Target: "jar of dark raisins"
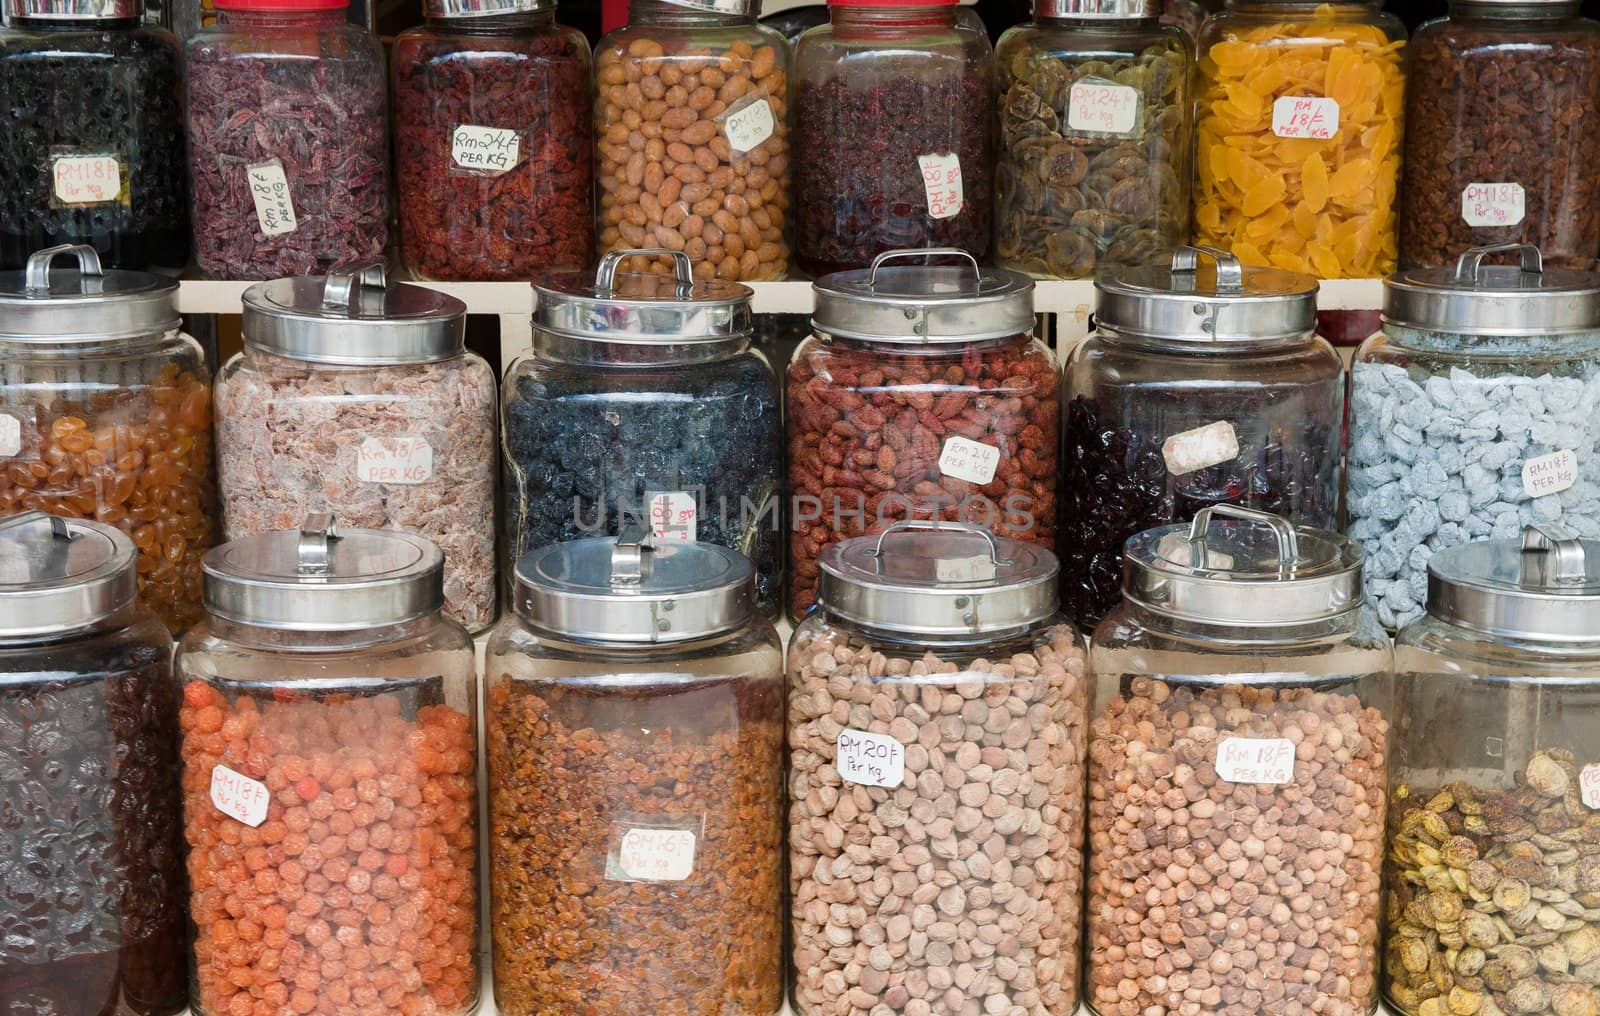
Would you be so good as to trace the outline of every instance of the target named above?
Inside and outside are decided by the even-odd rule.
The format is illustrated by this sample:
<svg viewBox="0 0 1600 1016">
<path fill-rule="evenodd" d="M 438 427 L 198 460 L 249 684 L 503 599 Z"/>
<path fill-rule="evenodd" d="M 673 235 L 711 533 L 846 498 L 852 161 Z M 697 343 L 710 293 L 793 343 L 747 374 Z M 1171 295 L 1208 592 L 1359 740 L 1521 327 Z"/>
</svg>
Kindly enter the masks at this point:
<svg viewBox="0 0 1600 1016">
<path fill-rule="evenodd" d="M 93 248 L 62 246 L 35 253 L 24 272 L 0 272 L 0 517 L 29 509 L 108 523 L 130 534 L 138 548 L 140 600 L 179 634 L 200 616 L 202 555 L 216 543 L 218 506 L 213 467 L 211 380 L 202 348 L 180 329 L 176 281 L 150 273 L 102 269 Z M 77 270 L 54 270 L 53 262 L 63 255 L 77 257 Z"/>
<path fill-rule="evenodd" d="M 421 278 L 456 281 L 530 279 L 541 271 L 589 266 L 593 250 L 590 101 L 591 60 L 588 42 L 578 30 L 555 24 L 555 0 L 427 0 L 424 25 L 403 32 L 395 43 L 392 69 L 398 202 L 402 250 L 407 266 Z"/>
<path fill-rule="evenodd" d="M 1092 625 L 1121 600 L 1123 544 L 1132 535 L 1156 526 L 1187 521 L 1200 509 L 1226 502 L 1275 512 L 1297 523 L 1335 529 L 1339 511 L 1344 393 L 1343 367 L 1336 351 L 1315 334 L 1317 282 L 1279 269 L 1244 267 L 1227 252 L 1184 246 L 1167 267 L 1118 270 L 1098 279 L 1097 331 L 1071 354 L 1065 368 L 1066 410 L 1058 549 L 1063 571 L 1063 603 L 1083 623 Z M 1215 261 L 1215 267 L 1198 264 L 1202 255 Z"/>
<path fill-rule="evenodd" d="M 0 269 L 19 269 L 33 251 L 62 242 L 92 245 L 108 266 L 135 269 L 151 267 L 182 268 L 189 258 L 188 203 L 179 45 L 171 33 L 143 23 L 143 0 L 7 0 L 8 27 L 0 28 L 0 91 L 8 105 L 7 129 L 0 133 Z"/>
<path fill-rule="evenodd" d="M 206 616 L 178 646 L 184 827 L 194 881 L 190 903 L 196 1016 L 229 1016 L 268 998 L 273 1012 L 382 1016 L 403 1013 L 467 1016 L 479 1001 L 476 739 L 477 715 L 474 649 L 466 630 L 444 617 L 443 552 L 422 536 L 339 526 L 332 515 L 314 514 L 296 530 L 265 533 L 225 544 L 206 556 Z"/>
<path fill-rule="evenodd" d="M 831 0 L 829 24 L 807 31 L 795 48 L 796 262 L 812 276 L 867 267 L 877 255 L 904 247 L 957 246 L 986 262 L 993 234 L 993 169 L 995 161 L 994 73 L 990 40 L 976 19 L 963 18 L 955 0 Z"/>
<path fill-rule="evenodd" d="M 1033 22 L 1008 30 L 996 48 L 1001 136 L 996 178 L 997 258 L 1002 265 L 1040 277 L 1087 278 L 1109 267 L 1163 263 L 1189 236 L 1193 42 L 1182 30 L 1161 24 L 1158 0 L 1036 0 Z"/>
<path fill-rule="evenodd" d="M 172 639 L 155 615 L 136 605 L 138 550 L 125 534 L 104 523 L 26 512 L 0 521 L 0 774 L 0 1005 L 15 1013 L 165 1016 L 187 1011 L 186 885 L 180 823 L 179 718 L 177 690 L 171 679 Z"/>
<path fill-rule="evenodd" d="M 711 544 L 661 541 L 637 524 L 617 538 L 590 538 L 531 551 L 515 567 L 514 613 L 500 624 L 487 648 L 485 686 L 495 1003 L 503 1016 L 542 1016 L 553 1013 L 777 1016 L 783 1003 L 784 841 L 784 688 L 781 644 L 775 628 L 757 609 L 755 568 L 740 553 Z"/>
<path fill-rule="evenodd" d="M 554 273 L 538 281 L 533 353 L 510 366 L 503 385 L 502 434 L 506 526 L 502 578 L 509 583 L 515 562 L 530 550 L 598 534 L 617 535 L 630 520 L 643 524 L 658 542 L 704 542 L 740 551 L 756 563 L 758 599 L 764 611 L 775 613 L 783 575 L 780 521 L 782 429 L 777 381 L 768 360 L 751 348 L 750 288 L 718 279 L 695 281 L 687 255 L 662 249 L 614 251 L 603 258 L 598 272 Z M 617 271 L 623 260 L 662 257 L 677 265 L 677 277 Z"/>
</svg>

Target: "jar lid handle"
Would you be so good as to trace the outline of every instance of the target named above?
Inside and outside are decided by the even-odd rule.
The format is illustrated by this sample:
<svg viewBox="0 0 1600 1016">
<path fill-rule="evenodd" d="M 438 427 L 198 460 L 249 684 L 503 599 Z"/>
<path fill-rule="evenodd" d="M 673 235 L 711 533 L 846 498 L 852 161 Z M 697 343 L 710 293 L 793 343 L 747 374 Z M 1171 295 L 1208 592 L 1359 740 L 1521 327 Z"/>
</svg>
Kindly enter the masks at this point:
<svg viewBox="0 0 1600 1016">
<path fill-rule="evenodd" d="M 654 547 L 651 533 L 636 519 L 628 519 L 621 530 L 611 552 L 611 585 L 616 586 L 640 586 L 650 571 Z"/>
<path fill-rule="evenodd" d="M 974 287 L 981 281 L 981 268 L 975 256 L 963 249 L 951 247 L 943 248 L 912 248 L 887 251 L 876 256 L 871 263 L 868 281 L 868 289 L 876 288 L 876 274 L 880 267 L 889 261 L 917 257 L 928 259 L 935 257 L 956 257 L 964 259 L 971 264 Z"/>
<path fill-rule="evenodd" d="M 66 520 L 62 517 L 37 510 L 31 510 L 0 520 L 0 531 L 40 522 L 48 521 L 54 539 L 70 541 L 73 537 Z"/>
<path fill-rule="evenodd" d="M 1294 526 L 1282 517 L 1272 513 L 1231 504 L 1217 504 L 1201 509 L 1194 518 L 1190 527 L 1189 540 L 1194 557 L 1193 566 L 1198 569 L 1206 569 L 1207 538 L 1213 517 L 1220 516 L 1259 524 L 1271 528 L 1277 539 L 1280 576 L 1293 573 L 1300 559 L 1297 535 Z"/>
<path fill-rule="evenodd" d="M 1552 523 L 1531 523 L 1524 528 L 1522 539 L 1522 560 L 1521 581 L 1523 585 L 1534 586 L 1567 585 L 1583 583 L 1587 575 L 1586 554 L 1581 540 L 1567 527 Z"/>
<path fill-rule="evenodd" d="M 875 560 L 877 573 L 882 574 L 885 541 L 892 534 L 911 531 L 959 532 L 981 537 L 988 545 L 990 563 L 998 568 L 1013 565 L 1013 560 L 1001 558 L 998 538 L 986 528 L 973 523 L 913 519 L 899 521 L 886 528 L 879 536 L 872 549 L 863 553 Z"/>
<path fill-rule="evenodd" d="M 50 291 L 50 271 L 55 258 L 69 253 L 76 258 L 85 293 L 100 293 L 104 274 L 97 251 L 90 245 L 61 244 L 35 252 L 28 259 L 25 269 L 25 291 L 28 296 L 48 296 Z"/>
<path fill-rule="evenodd" d="M 328 576 L 331 572 L 331 544 L 340 538 L 333 513 L 312 513 L 307 516 L 300 529 L 297 551 L 298 564 L 297 573 L 303 577 Z"/>
<path fill-rule="evenodd" d="M 331 269 L 324 280 L 322 306 L 326 309 L 341 310 L 348 314 L 355 312 L 360 290 L 367 289 L 387 290 L 387 280 L 384 262 L 380 258 L 350 262 Z"/>
<path fill-rule="evenodd" d="M 1173 255 L 1170 272 L 1174 275 L 1192 276 L 1197 272 L 1200 255 L 1207 255 L 1214 261 L 1217 275 L 1216 289 L 1218 293 L 1236 294 L 1243 292 L 1243 265 L 1233 253 L 1219 248 L 1202 245 L 1186 245 L 1178 247 Z"/>
<path fill-rule="evenodd" d="M 627 258 L 637 256 L 662 256 L 671 258 L 674 264 L 679 300 L 692 299 L 694 285 L 693 264 L 687 253 L 664 248 L 640 248 L 611 251 L 603 257 L 597 270 L 595 280 L 596 296 L 609 297 L 613 295 L 615 274 L 621 262 Z"/>
<path fill-rule="evenodd" d="M 1457 284 L 1470 284 L 1475 286 L 1479 284 L 1482 264 L 1485 258 L 1494 254 L 1519 251 L 1521 259 L 1521 270 L 1524 275 L 1542 275 L 1544 271 L 1542 253 L 1536 245 L 1524 243 L 1508 242 L 1471 248 L 1463 253 L 1458 260 L 1455 275 Z"/>
</svg>

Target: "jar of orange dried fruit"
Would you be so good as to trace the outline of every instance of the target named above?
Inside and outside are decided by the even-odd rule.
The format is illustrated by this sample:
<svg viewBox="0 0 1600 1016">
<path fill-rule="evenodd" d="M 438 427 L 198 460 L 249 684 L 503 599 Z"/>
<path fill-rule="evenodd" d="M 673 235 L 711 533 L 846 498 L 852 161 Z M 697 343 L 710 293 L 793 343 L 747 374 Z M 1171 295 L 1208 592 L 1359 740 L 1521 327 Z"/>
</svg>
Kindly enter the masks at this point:
<svg viewBox="0 0 1600 1016">
<path fill-rule="evenodd" d="M 64 245 L 34 253 L 24 271 L 0 273 L 0 518 L 30 510 L 109 523 L 129 534 L 138 548 L 139 600 L 178 634 L 201 615 L 201 556 L 216 543 L 218 508 L 213 469 L 210 378 L 201 346 L 180 330 L 176 281 L 143 271 L 103 270 L 93 247 Z M 76 257 L 76 270 L 53 270 L 60 256 Z"/>
<path fill-rule="evenodd" d="M 1227 10 L 1208 20 L 1200 33 L 1194 243 L 1230 249 L 1246 264 L 1272 266 L 1324 278 L 1374 278 L 1394 271 L 1397 248 L 1396 198 L 1400 168 L 1404 101 L 1404 30 L 1398 19 L 1365 2 L 1312 3 L 1301 0 L 1230 0 Z"/>
<path fill-rule="evenodd" d="M 474 646 L 465 630 L 443 616 L 443 553 L 422 537 L 393 531 L 336 528 L 330 515 L 309 517 L 300 531 L 272 532 L 225 544 L 205 557 L 205 617 L 178 646 L 182 778 L 194 941 L 194 1010 L 201 1016 L 319 1013 L 347 1016 L 461 1016 L 476 1009 L 479 993 Z"/>
</svg>

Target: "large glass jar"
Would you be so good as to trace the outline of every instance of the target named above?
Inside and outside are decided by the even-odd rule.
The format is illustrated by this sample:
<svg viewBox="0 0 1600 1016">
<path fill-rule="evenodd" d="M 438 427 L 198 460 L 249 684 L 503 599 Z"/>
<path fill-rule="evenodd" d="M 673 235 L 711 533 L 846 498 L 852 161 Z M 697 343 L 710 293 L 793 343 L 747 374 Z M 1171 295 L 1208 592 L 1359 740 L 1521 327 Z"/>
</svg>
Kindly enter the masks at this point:
<svg viewBox="0 0 1600 1016">
<path fill-rule="evenodd" d="M 324 272 L 345 262 L 383 256 L 388 242 L 389 192 L 385 66 L 383 49 L 374 34 L 346 20 L 347 0 L 220 0 L 215 25 L 201 29 L 186 47 L 188 134 L 196 261 L 203 273 L 221 279 L 263 279 Z"/>
<path fill-rule="evenodd" d="M 68 0 L 8 0 L 9 26 L 0 29 L 0 93 L 7 101 L 7 126 L 0 134 L 0 269 L 19 269 L 34 251 L 62 242 L 92 245 L 108 266 L 135 269 L 185 266 L 189 255 L 188 202 L 179 46 L 170 33 L 143 24 L 142 0 L 112 0 L 84 5 Z"/>
<path fill-rule="evenodd" d="M 201 557 L 216 542 L 218 509 L 212 459 L 212 408 L 210 378 L 201 346 L 180 330 L 176 282 L 156 275 L 122 270 L 102 271 L 92 247 L 59 246 L 33 255 L 25 272 L 0 273 L 0 517 L 31 509 L 106 522 L 130 534 L 139 549 L 140 601 L 178 633 L 201 616 Z M 52 262 L 63 254 L 77 257 L 77 271 L 52 271 Z"/>
<path fill-rule="evenodd" d="M 1578 539 L 1562 527 L 1540 523 L 1524 528 L 1520 539 L 1494 539 L 1442 551 L 1431 559 L 1428 614 L 1400 631 L 1396 645 L 1396 683 L 1387 858 L 1385 997 L 1402 1016 L 1438 1016 L 1470 1007 L 1477 1013 L 1568 1014 L 1595 1011 L 1600 1001 L 1593 970 L 1600 957 L 1600 920 L 1593 905 L 1600 890 L 1600 816 L 1600 751 L 1595 747 L 1600 694 L 1600 542 Z"/>
<path fill-rule="evenodd" d="M 794 1006 L 798 1016 L 858 1012 L 987 1013 L 1073 1016 L 1077 1011 L 1082 902 L 1086 660 L 1076 629 L 1057 612 L 1056 561 L 1045 549 L 957 523 L 902 522 L 880 536 L 853 539 L 826 549 L 818 608 L 797 628 L 789 649 L 790 857 Z"/>
<path fill-rule="evenodd" d="M 1459 543 L 1516 536 L 1530 522 L 1559 522 L 1586 538 L 1600 535 L 1600 273 L 1543 269 L 1537 248 L 1507 245 L 1522 255 L 1521 268 L 1482 265 L 1499 247 L 1466 252 L 1456 267 L 1406 270 L 1385 283 L 1384 329 L 1363 343 L 1350 370 L 1348 531 L 1367 551 L 1367 594 L 1386 626 L 1396 629 L 1422 614 L 1430 555 Z"/>
<path fill-rule="evenodd" d="M 1564 268 L 1590 268 L 1600 247 L 1600 132 L 1592 128 L 1600 118 L 1600 24 L 1579 17 L 1577 0 L 1453 0 L 1448 17 L 1420 27 L 1411 45 L 1400 228 L 1400 256 L 1403 267 L 1444 265 L 1466 247 L 1497 242 L 1527 242 L 1539 246 L 1548 262 Z"/>
<path fill-rule="evenodd" d="M 1004 269 L 982 269 L 963 251 L 896 251 L 875 259 L 872 269 L 840 273 L 816 282 L 815 334 L 802 343 L 789 365 L 786 402 L 790 508 L 789 613 L 798 620 L 816 599 L 820 555 L 828 545 L 850 537 L 881 532 L 897 519 L 939 519 L 977 523 L 996 533 L 1054 548 L 1059 379 L 1053 354 L 1034 337 L 1033 281 Z M 972 262 L 970 267 L 886 266 L 891 258 L 954 255 Z"/>
<path fill-rule="evenodd" d="M 477 705 L 473 643 L 463 628 L 442 617 L 444 556 L 431 542 L 408 533 L 337 527 L 332 515 L 310 515 L 298 529 L 253 536 L 221 546 L 206 557 L 206 618 L 180 642 L 175 668 L 180 682 L 184 805 L 194 938 L 194 999 L 196 1016 L 222 1016 L 265 1004 L 270 1011 L 370 1016 L 410 1013 L 462 1016 L 476 1010 L 479 992 L 476 755 Z"/>
<path fill-rule="evenodd" d="M 990 41 L 978 21 L 962 17 L 954 0 L 914 3 L 831 0 L 830 23 L 807 31 L 795 48 L 796 262 L 812 276 L 867 267 L 878 254 L 901 248 L 943 246 L 960 248 L 987 262 L 993 231 L 993 168 L 995 163 L 994 74 Z"/>
<path fill-rule="evenodd" d="M 1036 0 L 1033 22 L 1010 29 L 996 47 L 1001 138 L 996 180 L 996 253 L 999 264 L 1043 278 L 1087 278 L 1108 267 L 1163 263 L 1188 238 L 1190 217 L 1193 42 L 1183 31 L 1160 24 L 1158 0 L 1103 5 L 1096 0 Z"/>
<path fill-rule="evenodd" d="M 574 272 L 549 275 L 539 283 L 533 355 L 515 362 L 505 377 L 502 436 L 506 508 L 502 576 L 509 583 L 515 564 L 527 551 L 588 536 L 619 534 L 630 520 L 647 527 L 656 542 L 706 542 L 737 550 L 755 561 L 760 606 L 769 614 L 776 612 L 783 576 L 780 520 L 782 435 L 777 380 L 765 357 L 751 348 L 750 289 L 721 280 L 693 281 L 685 254 L 668 252 L 678 271 L 676 279 L 616 270 L 635 251 L 606 254 L 596 276 Z"/>
<path fill-rule="evenodd" d="M 1394 271 L 1397 245 L 1396 212 L 1405 101 L 1404 30 L 1398 19 L 1369 3 L 1352 0 L 1229 0 L 1227 10 L 1208 19 L 1200 34 L 1194 229 L 1195 242 L 1229 249 L 1248 264 L 1278 267 L 1322 278 L 1373 278 Z"/>
<path fill-rule="evenodd" d="M 1158 1012 L 1243 1016 L 1297 1012 L 1364 1016 L 1377 1010 L 1381 872 L 1391 696 L 1391 649 L 1386 635 L 1362 603 L 1360 550 L 1344 537 L 1250 509 L 1221 505 L 1201 510 L 1192 524 L 1151 529 L 1128 542 L 1126 600 L 1093 633 L 1089 771 L 1086 1001 L 1097 1016 L 1130 1016 Z"/>
<path fill-rule="evenodd" d="M 326 276 L 278 280 L 253 286 L 243 294 L 243 350 L 220 371 L 216 387 L 218 468 L 226 538 L 231 539 L 293 527 L 310 512 L 333 512 L 350 525 L 413 533 L 433 541 L 445 554 L 445 615 L 476 633 L 496 620 L 496 380 L 490 366 L 464 347 L 466 308 L 458 299 L 422 287 L 387 284 L 382 268 L 370 263 Z"/>
<path fill-rule="evenodd" d="M 590 139 L 590 53 L 587 39 L 575 29 L 554 23 L 554 0 L 428 0 L 425 25 L 403 32 L 395 42 L 392 70 L 399 225 L 404 261 L 424 280 L 524 280 L 549 269 L 586 267 L 592 261 L 592 149 Z"/>
<path fill-rule="evenodd" d="M 126 535 L 106 524 L 29 512 L 0 520 L 0 788 L 0 1004 L 9 1013 L 114 1016 L 170 1016 L 187 1010 L 186 889 L 181 839 L 178 698 L 170 676 L 172 638 L 153 614 L 135 605 L 137 549 Z"/>
<path fill-rule="evenodd" d="M 597 47 L 595 118 L 599 248 L 602 253 L 655 247 L 686 254 L 694 262 L 695 278 L 746 281 L 783 279 L 789 267 L 790 150 L 789 145 L 789 46 L 782 33 L 757 23 L 755 0 L 633 0 L 627 25 L 608 34 Z M 629 269 L 673 275 L 672 259 L 659 255 L 630 262 Z"/>
<path fill-rule="evenodd" d="M 1230 254 L 1207 250 L 1216 267 L 1198 267 L 1199 250 L 1183 247 L 1168 267 L 1117 271 L 1098 279 L 1097 331 L 1073 351 L 1065 367 L 1065 434 L 1057 544 L 1063 572 L 1063 600 L 1071 614 L 1090 627 L 1121 602 L 1122 552 L 1126 539 L 1151 527 L 1189 521 L 1200 507 L 1229 502 L 1278 513 L 1298 524 L 1337 529 L 1343 452 L 1344 374 L 1338 354 L 1315 333 L 1317 284 L 1313 279 L 1276 269 L 1244 268 Z"/>
<path fill-rule="evenodd" d="M 755 571 L 746 557 L 710 544 L 657 542 L 639 525 L 618 538 L 590 538 L 531 551 L 515 568 L 515 612 L 496 631 L 487 650 L 485 684 L 495 1002 L 502 1016 L 678 1014 L 682 1016 L 775 1016 L 783 1002 L 783 665 L 778 632 L 755 608 Z"/>
</svg>

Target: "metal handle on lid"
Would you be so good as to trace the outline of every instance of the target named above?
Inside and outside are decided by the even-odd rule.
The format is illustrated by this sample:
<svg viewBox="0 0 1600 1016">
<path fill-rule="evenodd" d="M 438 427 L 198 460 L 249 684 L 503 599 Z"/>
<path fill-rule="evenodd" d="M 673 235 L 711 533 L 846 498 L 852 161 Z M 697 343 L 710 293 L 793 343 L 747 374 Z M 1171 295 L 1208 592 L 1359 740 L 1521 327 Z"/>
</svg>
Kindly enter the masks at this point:
<svg viewBox="0 0 1600 1016">
<path fill-rule="evenodd" d="M 0 520 L 0 531 L 44 521 L 48 521 L 54 539 L 69 540 L 73 538 L 65 518 L 37 510 L 31 510 Z"/>
<path fill-rule="evenodd" d="M 1199 245 L 1180 246 L 1174 253 L 1170 270 L 1173 275 L 1194 275 L 1197 271 L 1201 254 L 1211 257 L 1215 265 L 1217 277 L 1216 289 L 1218 293 L 1236 294 L 1243 292 L 1243 265 L 1232 252 L 1209 246 Z"/>
<path fill-rule="evenodd" d="M 1456 283 L 1479 285 L 1483 260 L 1490 255 L 1515 251 L 1520 253 L 1522 275 L 1542 275 L 1544 271 L 1541 251 L 1533 244 L 1509 242 L 1472 248 L 1463 253 L 1458 260 L 1455 275 Z"/>
<path fill-rule="evenodd" d="M 687 300 L 692 298 L 695 283 L 693 275 L 693 263 L 686 253 L 665 248 L 643 248 L 613 251 L 604 256 L 597 270 L 595 280 L 596 295 L 604 297 L 610 297 L 614 291 L 614 278 L 620 263 L 627 258 L 637 256 L 651 257 L 662 256 L 671 258 L 674 264 L 679 299 Z"/>
<path fill-rule="evenodd" d="M 1586 555 L 1581 540 L 1568 528 L 1554 523 L 1531 523 L 1524 528 L 1522 539 L 1522 561 L 1521 580 L 1524 585 L 1535 586 L 1566 585 L 1584 583 L 1587 575 Z"/>
<path fill-rule="evenodd" d="M 384 263 L 380 260 L 372 259 L 353 262 L 329 271 L 324 281 L 322 306 L 326 309 L 337 309 L 348 313 L 356 310 L 355 303 L 362 289 L 387 290 L 387 279 Z"/>
<path fill-rule="evenodd" d="M 651 533 L 635 520 L 630 520 L 623 527 L 612 549 L 611 558 L 611 585 L 616 586 L 639 586 L 649 572 L 654 549 Z"/>
<path fill-rule="evenodd" d="M 1188 539 L 1194 555 L 1193 567 L 1202 569 L 1206 567 L 1207 538 L 1213 517 L 1220 516 L 1246 522 L 1258 523 L 1271 529 L 1277 538 L 1280 575 L 1292 573 L 1299 559 L 1298 540 L 1294 526 L 1282 517 L 1271 513 L 1230 504 L 1218 504 L 1201 509 L 1193 519 Z"/>
<path fill-rule="evenodd" d="M 55 259 L 65 253 L 76 257 L 80 276 L 85 284 L 84 292 L 99 292 L 104 273 L 97 251 L 89 245 L 62 244 L 36 252 L 29 257 L 25 269 L 25 290 L 28 295 L 48 295 L 50 290 L 50 270 Z"/>
<path fill-rule="evenodd" d="M 882 265 L 892 260 L 916 257 L 926 258 L 941 257 L 957 257 L 966 259 L 971 265 L 973 273 L 973 283 L 975 288 L 981 279 L 981 270 L 978 260 L 969 252 L 959 248 L 926 248 L 924 249 L 899 249 L 882 253 L 875 257 L 871 263 L 868 280 L 868 289 L 875 288 L 877 272 Z"/>
<path fill-rule="evenodd" d="M 875 559 L 881 572 L 885 541 L 889 536 L 898 532 L 919 531 L 958 532 L 982 537 L 989 546 L 990 563 L 998 567 L 1011 566 L 1014 562 L 1010 559 L 1001 559 L 998 539 L 993 533 L 981 526 L 972 523 L 944 522 L 937 520 L 914 520 L 902 520 L 891 525 L 880 534 L 872 550 L 867 551 L 866 555 Z"/>
<path fill-rule="evenodd" d="M 325 576 L 331 573 L 331 556 L 332 544 L 340 538 L 337 529 L 334 515 L 330 513 L 314 513 L 307 516 L 301 527 L 297 548 L 298 574 L 306 577 Z"/>
</svg>

